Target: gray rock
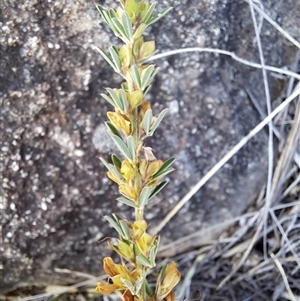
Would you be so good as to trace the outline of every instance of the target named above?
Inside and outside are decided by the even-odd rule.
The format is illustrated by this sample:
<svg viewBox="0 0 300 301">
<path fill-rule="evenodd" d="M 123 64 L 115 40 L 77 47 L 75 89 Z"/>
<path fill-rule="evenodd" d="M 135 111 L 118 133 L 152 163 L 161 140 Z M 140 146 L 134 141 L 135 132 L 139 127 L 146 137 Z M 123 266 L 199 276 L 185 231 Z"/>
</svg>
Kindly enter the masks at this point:
<svg viewBox="0 0 300 301">
<path fill-rule="evenodd" d="M 92 2 L 70 0 L 26 1 L 4 0 L 1 6 L 1 128 L 2 216 L 1 220 L 3 240 L 1 247 L 4 275 L 0 281 L 3 293 L 25 285 L 67 284 L 77 280 L 75 276 L 56 273 L 54 268 L 63 268 L 97 275 L 101 273 L 102 258 L 110 252 L 104 243 L 97 243 L 102 238 L 115 235 L 104 220 L 103 215 L 118 212 L 127 217 L 132 215 L 131 211 L 115 202 L 117 187 L 106 179 L 105 170 L 98 159 L 99 154 L 108 158 L 111 145 L 102 141 L 100 124 L 106 120 L 106 111 L 111 108 L 100 96 L 106 86 L 117 87 L 121 80 L 91 47 L 92 43 L 106 48 L 112 43 L 118 45 L 118 41 L 102 22 Z M 170 185 L 149 205 L 146 215 L 152 225 L 158 224 L 180 198 L 236 143 L 261 120 L 245 90 L 251 90 L 264 108 L 264 93 L 261 71 L 244 66 L 227 57 L 208 53 L 191 53 L 166 58 L 156 62 L 162 68 L 149 94 L 155 113 L 168 106 L 173 108 L 152 140 L 148 141 L 158 158 L 165 159 L 171 156 L 176 158 L 176 171 L 170 175 Z M 155 38 L 159 51 L 195 46 L 219 48 L 229 50 L 248 60 L 259 61 L 253 28 L 248 5 L 242 1 L 183 1 L 160 1 L 159 8 L 169 5 L 175 7 L 169 15 L 151 28 L 147 38 Z M 253 200 L 265 179 L 267 167 L 267 135 L 262 131 L 198 192 L 163 230 L 163 244 L 208 226 L 241 214 Z M 289 67 L 297 50 L 283 38 L 268 23 L 264 22 L 261 35 L 267 64 Z M 279 1 L 267 0 L 264 4 L 266 12 L 294 37 L 299 40 L 299 12 L 296 0 Z M 283 94 L 286 78 L 269 74 L 272 100 Z"/>
</svg>

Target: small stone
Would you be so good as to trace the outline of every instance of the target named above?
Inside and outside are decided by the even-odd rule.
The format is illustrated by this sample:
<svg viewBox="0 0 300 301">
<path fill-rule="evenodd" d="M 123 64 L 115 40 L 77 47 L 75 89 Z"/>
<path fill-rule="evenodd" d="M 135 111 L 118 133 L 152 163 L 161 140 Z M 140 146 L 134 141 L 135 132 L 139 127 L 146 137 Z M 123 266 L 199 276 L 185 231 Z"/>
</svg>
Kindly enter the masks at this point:
<svg viewBox="0 0 300 301">
<path fill-rule="evenodd" d="M 74 155 L 78 157 L 80 157 L 84 156 L 85 152 L 83 150 L 77 149 L 74 151 Z"/>
<path fill-rule="evenodd" d="M 71 191 L 72 194 L 75 195 L 79 195 L 79 193 L 80 193 L 78 188 L 73 188 Z"/>
<path fill-rule="evenodd" d="M 11 169 L 15 172 L 17 172 L 19 170 L 19 166 L 17 162 L 13 162 L 11 165 Z"/>
<path fill-rule="evenodd" d="M 9 151 L 9 147 L 7 146 L 2 146 L 1 149 L 2 152 L 8 152 Z"/>
<path fill-rule="evenodd" d="M 41 205 L 41 209 L 45 211 L 47 210 L 47 204 L 44 202 L 42 202 Z"/>
<path fill-rule="evenodd" d="M 177 100 L 174 100 L 170 102 L 169 107 L 169 114 L 172 115 L 177 114 L 179 111 L 179 104 Z"/>
</svg>

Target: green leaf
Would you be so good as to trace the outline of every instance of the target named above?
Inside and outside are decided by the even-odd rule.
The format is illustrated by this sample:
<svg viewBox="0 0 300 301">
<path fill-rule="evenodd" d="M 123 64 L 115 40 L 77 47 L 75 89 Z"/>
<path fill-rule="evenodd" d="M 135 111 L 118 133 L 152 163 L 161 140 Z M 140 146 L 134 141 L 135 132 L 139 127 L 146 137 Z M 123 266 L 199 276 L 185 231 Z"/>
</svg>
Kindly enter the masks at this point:
<svg viewBox="0 0 300 301">
<path fill-rule="evenodd" d="M 110 217 L 108 216 L 103 217 L 108 221 L 113 228 L 118 232 L 121 237 L 124 237 L 124 235 L 123 231 L 119 225 Z"/>
<path fill-rule="evenodd" d="M 107 12 L 109 13 L 106 13 L 107 17 L 107 23 L 110 28 L 115 34 L 117 36 L 119 36 L 118 31 L 115 27 L 112 21 L 112 17 L 115 17 L 116 16 L 114 11 L 115 10 L 111 9 Z"/>
<path fill-rule="evenodd" d="M 117 179 L 122 180 L 122 176 L 120 172 L 119 172 L 115 166 L 109 163 L 104 159 L 100 157 L 101 162 L 106 166 L 106 167 Z"/>
<path fill-rule="evenodd" d="M 138 292 L 141 290 L 142 286 L 143 286 L 144 278 L 140 279 L 139 279 L 135 281 L 135 291 Z"/>
<path fill-rule="evenodd" d="M 116 107 L 116 106 L 112 99 L 107 96 L 106 94 L 102 93 L 101 92 L 101 96 L 107 101 L 114 107 Z"/>
<path fill-rule="evenodd" d="M 135 293 L 136 295 L 135 288 L 132 283 L 128 280 L 121 277 L 121 279 L 124 284 L 129 290 L 134 297 Z"/>
<path fill-rule="evenodd" d="M 128 245 L 129 246 L 131 246 L 131 240 L 126 239 L 122 238 L 122 242 Z"/>
<path fill-rule="evenodd" d="M 149 201 L 151 199 L 161 191 L 168 183 L 169 182 L 165 181 L 163 182 L 162 182 L 155 187 L 155 189 L 154 189 L 149 197 Z"/>
<path fill-rule="evenodd" d="M 116 18 L 117 16 L 116 17 L 116 13 L 111 7 L 108 11 L 108 16 L 111 18 Z"/>
<path fill-rule="evenodd" d="M 111 56 L 115 66 L 118 70 L 118 74 L 121 70 L 121 65 L 118 52 L 117 48 L 115 46 L 111 46 L 109 49 L 110 53 Z"/>
<path fill-rule="evenodd" d="M 153 115 L 152 114 L 152 110 L 150 109 L 148 109 L 145 114 L 143 120 L 143 127 L 146 134 L 147 135 L 149 135 Z"/>
<path fill-rule="evenodd" d="M 133 251 L 135 258 L 139 253 L 140 255 L 140 252 L 138 248 L 134 243 L 133 245 Z"/>
<path fill-rule="evenodd" d="M 120 169 L 121 168 L 121 164 L 122 164 L 120 159 L 114 154 L 112 154 L 111 159 L 112 157 L 112 161 L 114 165 L 117 169 Z"/>
<path fill-rule="evenodd" d="M 152 134 L 153 136 L 153 134 L 159 125 L 166 114 L 168 110 L 169 109 L 164 109 L 158 116 L 151 127 L 150 131 L 149 132 L 150 137 Z"/>
<path fill-rule="evenodd" d="M 128 149 L 130 152 L 132 159 L 133 162 L 135 159 L 135 155 L 136 155 L 135 151 L 135 147 L 134 140 L 132 135 L 130 135 L 127 139 L 127 143 Z"/>
<path fill-rule="evenodd" d="M 148 267 L 153 267 L 149 260 L 144 256 L 144 255 L 140 254 L 136 257 L 136 261 L 141 264 Z"/>
<path fill-rule="evenodd" d="M 147 23 L 151 17 L 156 5 L 155 1 L 154 3 L 151 4 L 148 9 L 141 21 L 142 23 L 146 23 L 147 25 Z"/>
<path fill-rule="evenodd" d="M 119 97 L 122 103 L 122 105 L 124 108 L 124 113 L 127 109 L 128 104 L 125 91 L 122 89 L 119 90 L 119 96 L 121 97 Z"/>
<path fill-rule="evenodd" d="M 124 219 L 119 215 L 115 213 L 112 214 L 112 215 L 118 224 L 119 224 L 120 221 Z"/>
<path fill-rule="evenodd" d="M 96 46 L 93 46 L 93 48 L 101 54 L 101 55 L 109 64 L 114 70 L 117 74 L 118 72 L 117 68 L 114 64 L 114 63 L 109 57 L 105 51 L 100 48 Z"/>
<path fill-rule="evenodd" d="M 147 26 L 148 26 L 156 22 L 166 15 L 168 12 L 172 10 L 172 7 L 167 7 L 169 8 L 166 8 L 156 16 L 151 18 L 146 22 Z"/>
<path fill-rule="evenodd" d="M 141 80 L 139 72 L 136 66 L 134 65 L 132 65 L 131 69 L 132 75 L 132 79 L 133 77 L 134 82 L 138 88 L 141 88 Z"/>
<path fill-rule="evenodd" d="M 146 24 L 142 23 L 143 24 L 140 24 L 138 28 L 136 30 L 133 36 L 133 39 L 136 40 L 140 38 L 143 34 L 146 28 Z"/>
<path fill-rule="evenodd" d="M 124 11 L 121 16 L 123 25 L 124 30 L 125 28 L 126 34 L 129 40 L 131 40 L 133 36 L 132 22 L 131 21 L 127 13 Z"/>
<path fill-rule="evenodd" d="M 131 156 L 131 152 L 129 150 L 127 146 L 121 138 L 116 135 L 110 133 L 110 135 L 112 139 L 118 148 L 121 152 L 128 160 L 132 161 L 134 159 Z"/>
<path fill-rule="evenodd" d="M 152 179 L 158 178 L 159 177 L 165 175 L 165 172 L 168 171 L 169 171 L 168 173 L 172 171 L 173 169 L 171 171 L 170 166 L 174 163 L 175 159 L 176 158 L 170 158 L 166 160 L 161 167 L 152 177 Z"/>
<path fill-rule="evenodd" d="M 117 33 L 116 29 L 112 23 L 110 15 L 99 5 L 97 6 L 96 6 L 99 12 L 104 20 L 110 28 L 114 33 Z"/>
<path fill-rule="evenodd" d="M 126 239 L 130 239 L 129 227 L 128 226 L 123 220 L 119 220 L 119 224 L 124 234 L 124 238 Z"/>
<path fill-rule="evenodd" d="M 142 88 L 143 91 L 150 83 L 154 77 L 153 75 L 152 75 L 155 70 L 155 66 L 153 65 L 149 65 L 146 69 L 144 72 L 143 70 L 141 82 Z"/>
<path fill-rule="evenodd" d="M 106 23 L 108 24 L 108 16 L 106 12 L 100 5 L 96 5 L 96 7 L 98 10 L 100 14 Z"/>
<path fill-rule="evenodd" d="M 138 206 L 132 201 L 124 197 L 120 197 L 116 199 L 118 200 L 116 201 L 120 201 L 119 202 L 131 207 L 136 208 L 138 208 Z"/>
<path fill-rule="evenodd" d="M 144 289 L 145 295 L 150 296 L 154 295 L 153 294 L 153 293 L 148 282 L 146 281 L 148 280 L 144 280 Z"/>
<path fill-rule="evenodd" d="M 155 261 L 159 246 L 160 238 L 158 235 L 154 240 L 150 249 L 149 254 L 149 260 L 153 267 L 156 265 Z"/>
<path fill-rule="evenodd" d="M 150 184 L 152 183 L 152 181 L 158 178 L 161 178 L 165 176 L 175 170 L 173 169 L 175 168 L 170 168 L 164 171 L 160 174 L 158 176 L 158 174 L 154 176 L 153 175 L 151 181 L 147 182 Z"/>
<path fill-rule="evenodd" d="M 148 86 L 143 90 L 143 94 L 146 95 L 148 92 L 150 88 L 150 85 Z"/>
<path fill-rule="evenodd" d="M 109 132 L 107 133 L 111 134 L 110 133 L 115 135 L 119 137 L 121 140 L 122 138 L 122 137 L 119 132 L 111 122 L 107 121 L 106 123 L 105 121 L 105 125 L 107 126 Z"/>
<path fill-rule="evenodd" d="M 121 85 L 122 90 L 126 91 L 124 92 L 129 92 L 128 85 L 128 83 L 127 82 L 123 82 Z"/>
<path fill-rule="evenodd" d="M 122 39 L 125 43 L 130 42 L 129 37 L 128 37 L 126 32 L 123 26 L 118 20 L 119 19 L 112 17 L 114 18 L 111 18 L 112 23 L 116 29 Z"/>
<path fill-rule="evenodd" d="M 165 272 L 167 268 L 168 265 L 166 265 L 162 267 L 157 278 L 157 282 L 156 289 L 157 291 L 158 285 L 159 284 L 160 284 L 165 274 Z"/>
<path fill-rule="evenodd" d="M 114 90 L 110 88 L 108 88 L 106 89 L 109 94 L 115 103 L 116 107 L 120 110 L 124 112 L 125 108 L 123 107 L 123 103 Z"/>
<path fill-rule="evenodd" d="M 140 207 L 144 208 L 146 204 L 149 199 L 150 196 L 153 189 L 151 187 L 147 187 L 147 186 L 143 188 L 141 192 L 139 197 L 139 201 Z"/>
</svg>

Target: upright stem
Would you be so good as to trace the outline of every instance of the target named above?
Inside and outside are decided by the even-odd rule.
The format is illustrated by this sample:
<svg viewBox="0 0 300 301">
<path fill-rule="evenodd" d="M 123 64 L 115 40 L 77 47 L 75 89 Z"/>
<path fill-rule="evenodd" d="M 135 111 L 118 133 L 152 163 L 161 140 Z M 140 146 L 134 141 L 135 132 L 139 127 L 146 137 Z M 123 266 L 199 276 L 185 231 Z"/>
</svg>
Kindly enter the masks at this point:
<svg viewBox="0 0 300 301">
<path fill-rule="evenodd" d="M 132 133 L 135 145 L 136 154 L 136 158 L 134 163 L 135 169 L 135 179 L 134 179 L 136 191 L 140 192 L 141 188 L 141 179 L 138 168 L 139 156 L 138 152 L 139 142 L 139 132 L 138 113 L 138 108 L 135 108 L 132 113 Z M 143 208 L 140 207 L 135 209 L 135 217 L 136 221 L 143 220 Z"/>
<path fill-rule="evenodd" d="M 134 108 L 132 114 L 132 133 L 136 149 L 137 150 L 138 145 L 139 141 L 138 120 L 138 108 Z"/>
<path fill-rule="evenodd" d="M 135 217 L 136 221 L 140 221 L 144 219 L 143 216 L 143 210 L 144 212 L 143 208 L 136 208 L 135 211 Z"/>
</svg>

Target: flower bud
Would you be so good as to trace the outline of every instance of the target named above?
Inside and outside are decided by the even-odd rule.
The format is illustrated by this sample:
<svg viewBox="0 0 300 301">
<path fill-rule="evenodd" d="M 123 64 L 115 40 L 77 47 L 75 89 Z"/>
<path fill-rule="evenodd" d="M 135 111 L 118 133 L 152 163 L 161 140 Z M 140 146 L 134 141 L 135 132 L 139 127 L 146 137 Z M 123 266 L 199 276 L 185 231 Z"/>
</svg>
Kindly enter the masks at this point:
<svg viewBox="0 0 300 301">
<path fill-rule="evenodd" d="M 153 54 L 155 51 L 155 42 L 153 41 L 150 41 L 143 43 L 140 49 L 140 59 L 146 59 L 153 55 Z"/>
<path fill-rule="evenodd" d="M 147 228 L 147 224 L 145 220 L 138 220 L 140 221 L 135 221 L 132 226 L 132 231 L 133 229 L 135 239 L 140 239 L 140 238 L 146 230 Z"/>
<path fill-rule="evenodd" d="M 119 112 L 107 112 L 107 115 L 112 124 L 114 125 L 117 130 L 122 130 L 126 136 L 129 136 L 131 132 L 131 126 L 130 121 L 125 118 L 127 117 Z"/>
<path fill-rule="evenodd" d="M 126 158 L 122 163 L 120 171 L 123 177 L 126 181 L 129 181 L 133 179 L 135 175 L 135 171 L 133 166 Z"/>
<path fill-rule="evenodd" d="M 137 107 L 142 103 L 143 99 L 143 92 L 141 90 L 137 90 L 129 94 L 128 99 L 128 100 L 130 104 L 133 109 Z"/>
<path fill-rule="evenodd" d="M 120 50 L 119 53 L 119 57 L 122 67 L 124 67 L 128 68 L 130 66 L 131 62 L 131 50 L 127 45 L 123 45 Z"/>
<path fill-rule="evenodd" d="M 157 281 L 156 294 L 156 299 L 157 301 L 161 301 L 167 297 L 172 291 L 175 286 L 177 285 L 180 280 L 181 276 L 179 272 L 176 267 L 176 264 L 172 261 L 166 268 L 164 271 L 163 269 Z M 172 298 L 168 298 L 171 299 L 172 301 Z"/>
<path fill-rule="evenodd" d="M 136 202 L 137 198 L 137 194 L 134 188 L 127 185 L 122 184 L 122 185 L 119 186 L 119 189 L 120 193 L 121 193 L 130 199 Z"/>
<path fill-rule="evenodd" d="M 163 164 L 163 161 L 161 160 L 154 160 L 156 161 L 148 162 L 148 166 L 146 171 L 146 175 L 147 179 L 149 178 L 157 172 Z"/>
<path fill-rule="evenodd" d="M 147 110 L 150 109 L 151 109 L 151 107 L 150 102 L 146 101 L 143 101 L 143 102 L 139 110 L 139 122 L 141 123 Z"/>
</svg>

